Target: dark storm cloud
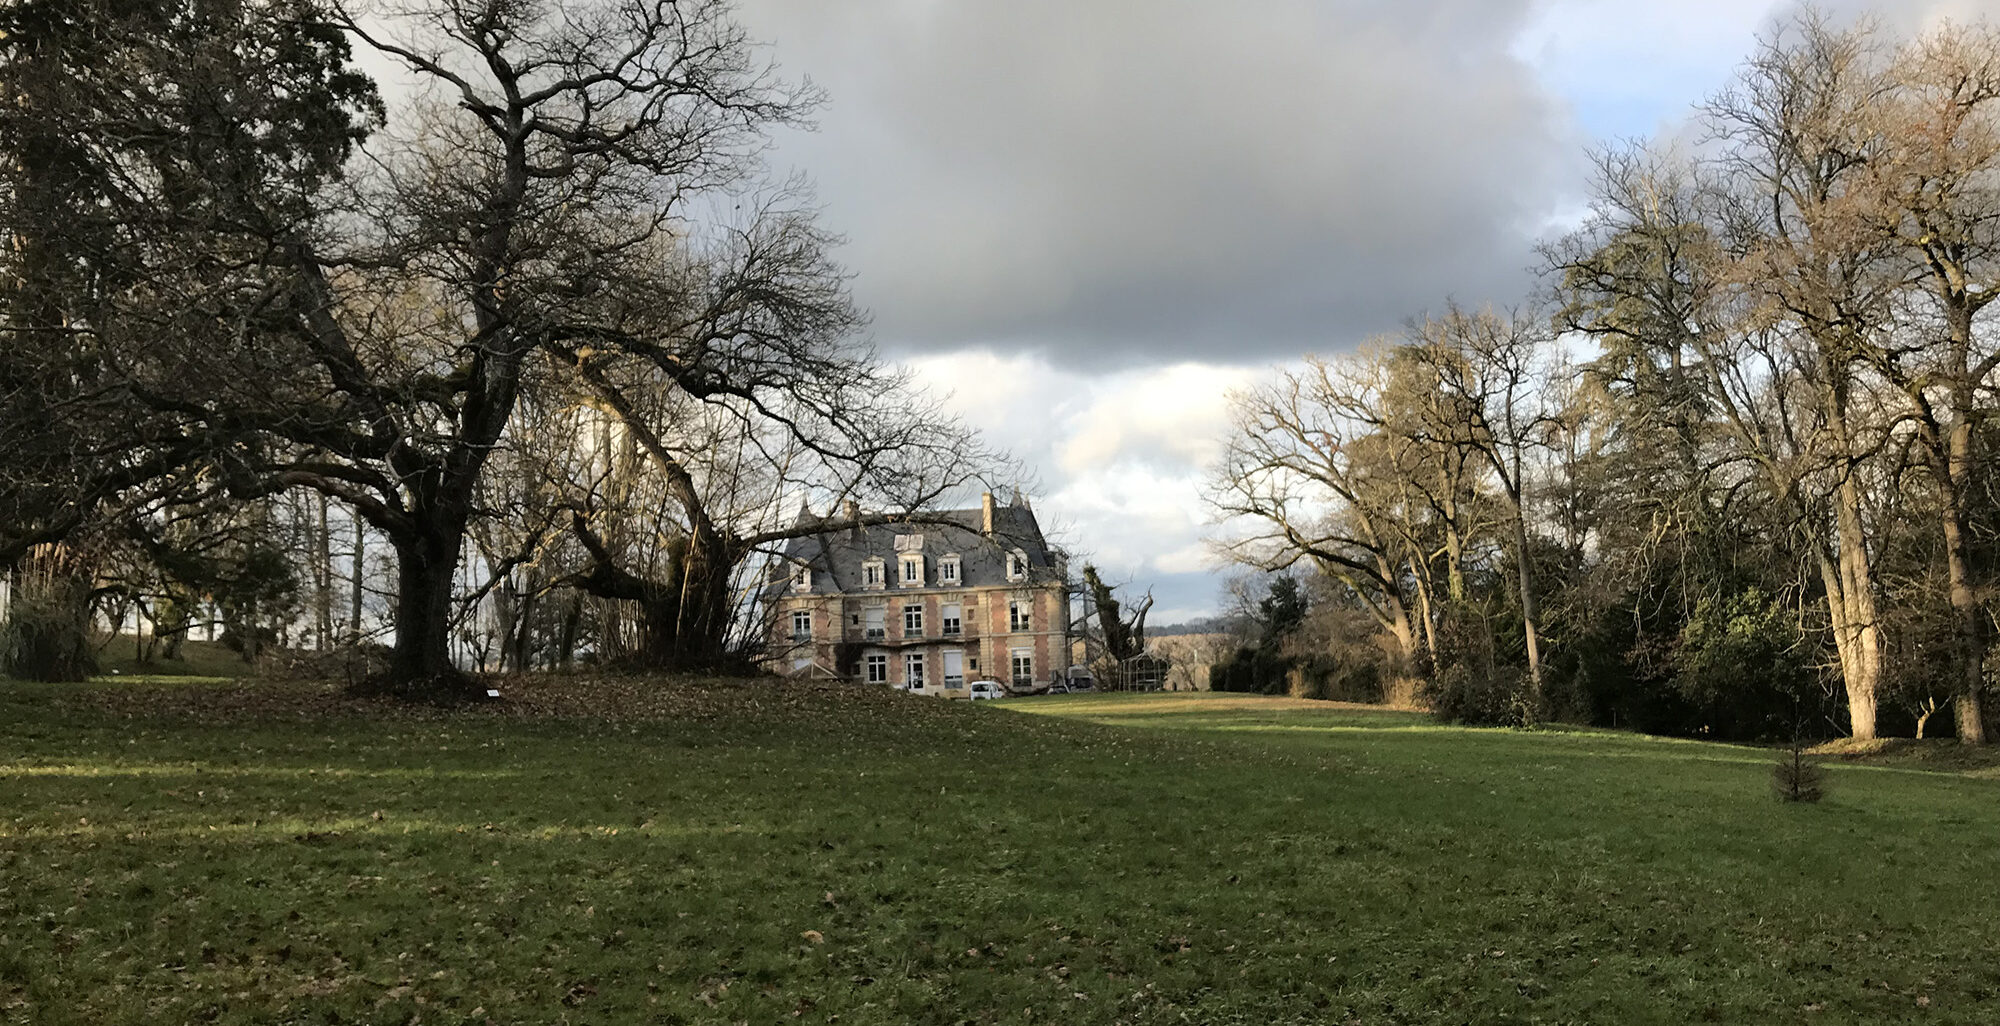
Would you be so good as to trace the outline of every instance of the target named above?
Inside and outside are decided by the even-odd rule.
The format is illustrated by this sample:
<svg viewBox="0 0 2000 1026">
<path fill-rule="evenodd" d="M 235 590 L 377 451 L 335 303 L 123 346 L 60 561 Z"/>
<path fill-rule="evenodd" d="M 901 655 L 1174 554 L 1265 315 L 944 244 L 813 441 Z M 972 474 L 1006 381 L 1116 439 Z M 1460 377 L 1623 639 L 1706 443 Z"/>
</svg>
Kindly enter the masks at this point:
<svg viewBox="0 0 2000 1026">
<path fill-rule="evenodd" d="M 1563 109 L 1507 51 L 1526 14 L 1526 1 L 1380 2 L 966 2 L 751 0 L 742 15 L 791 75 L 808 74 L 832 94 L 816 134 L 783 139 L 776 160 L 817 178 L 827 224 L 850 238 L 844 254 L 883 341 L 897 351 L 1033 346 L 1070 365 L 1129 359 L 1258 361 L 1347 345 L 1444 299 L 1513 301 L 1527 288 L 1531 241 L 1561 206 L 1580 154 Z"/>
</svg>

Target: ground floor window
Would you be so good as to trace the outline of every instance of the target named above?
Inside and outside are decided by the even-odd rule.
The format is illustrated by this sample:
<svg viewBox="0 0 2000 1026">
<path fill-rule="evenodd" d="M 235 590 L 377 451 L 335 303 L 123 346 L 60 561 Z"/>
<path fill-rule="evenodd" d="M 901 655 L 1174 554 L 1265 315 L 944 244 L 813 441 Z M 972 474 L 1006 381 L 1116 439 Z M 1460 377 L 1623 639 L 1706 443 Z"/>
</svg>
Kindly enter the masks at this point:
<svg viewBox="0 0 2000 1026">
<path fill-rule="evenodd" d="M 920 687 L 924 685 L 925 671 L 925 656 L 919 653 L 906 654 L 906 682 L 912 687 Z"/>
<path fill-rule="evenodd" d="M 1032 687 L 1034 683 L 1034 676 L 1031 650 L 1017 649 L 1011 652 L 1011 666 L 1013 683 L 1020 687 Z"/>
<path fill-rule="evenodd" d="M 866 683 L 886 683 L 888 679 L 887 662 L 886 654 L 870 654 L 865 657 L 864 662 Z"/>
</svg>

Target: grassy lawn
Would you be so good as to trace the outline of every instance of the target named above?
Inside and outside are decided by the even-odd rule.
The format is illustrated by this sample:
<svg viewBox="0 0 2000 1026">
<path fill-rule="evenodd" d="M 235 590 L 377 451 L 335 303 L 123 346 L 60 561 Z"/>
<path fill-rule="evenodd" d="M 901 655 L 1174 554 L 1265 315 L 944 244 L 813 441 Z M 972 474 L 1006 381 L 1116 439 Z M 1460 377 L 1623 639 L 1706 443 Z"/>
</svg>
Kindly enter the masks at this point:
<svg viewBox="0 0 2000 1026">
<path fill-rule="evenodd" d="M 183 642 L 178 659 L 157 658 L 145 662 L 139 661 L 138 641 L 128 634 L 115 636 L 101 635 L 94 640 L 98 670 L 105 676 L 139 676 L 244 677 L 253 673 L 252 667 L 238 654 L 219 642 L 191 641 Z"/>
<path fill-rule="evenodd" d="M 1507 732 L 1439 728 L 1412 714 L 1233 696 L 1067 696 L 964 705 L 849 686 L 517 681 L 503 705 L 453 713 L 359 705 L 313 686 L 159 681 L 61 687 L 0 683 L 0 1019 L 39 1023 L 989 1022 L 1138 1023 L 1763 1023 L 1992 1022 L 2000 1005 L 2000 923 L 1991 894 L 2000 866 L 2000 784 L 1982 773 L 1843 765 L 1820 806 L 1783 806 L 1770 799 L 1766 752 L 1597 732 Z"/>
</svg>

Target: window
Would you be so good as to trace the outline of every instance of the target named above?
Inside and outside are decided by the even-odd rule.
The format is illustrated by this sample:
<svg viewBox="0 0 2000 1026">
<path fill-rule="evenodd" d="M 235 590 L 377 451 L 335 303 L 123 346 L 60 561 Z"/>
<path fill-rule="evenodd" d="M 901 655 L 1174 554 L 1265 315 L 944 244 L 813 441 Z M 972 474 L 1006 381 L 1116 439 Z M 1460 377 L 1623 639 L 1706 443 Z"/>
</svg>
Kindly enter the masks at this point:
<svg viewBox="0 0 2000 1026">
<path fill-rule="evenodd" d="M 921 556 L 904 555 L 900 560 L 900 582 L 904 587 L 921 586 L 924 582 L 923 560 Z"/>
<path fill-rule="evenodd" d="M 1008 580 L 1013 581 L 1025 580 L 1028 573 L 1028 559 L 1026 553 L 1022 550 L 1016 549 L 1008 554 L 1006 572 Z"/>
<path fill-rule="evenodd" d="M 864 609 L 865 623 L 864 638 L 871 640 L 881 639 L 886 636 L 885 625 L 885 609 L 880 606 L 873 606 Z"/>
<path fill-rule="evenodd" d="M 877 558 L 872 558 L 863 563 L 863 586 L 870 588 L 880 588 L 884 586 L 884 560 Z"/>
<path fill-rule="evenodd" d="M 961 632 L 961 623 L 962 619 L 961 608 L 957 603 L 944 604 L 941 609 L 941 633 L 945 636 L 958 636 Z"/>
<path fill-rule="evenodd" d="M 808 592 L 812 590 L 812 572 L 809 566 L 799 566 L 794 569 L 792 577 L 793 591 Z"/>
<path fill-rule="evenodd" d="M 812 630 L 811 613 L 806 610 L 797 610 L 792 613 L 792 637 L 794 641 L 809 641 L 812 637 Z"/>
<path fill-rule="evenodd" d="M 964 686 L 965 680 L 963 667 L 964 653 L 960 650 L 947 650 L 942 653 L 943 667 L 943 682 L 946 688 L 959 688 Z"/>
<path fill-rule="evenodd" d="M 1017 600 L 1009 602 L 1009 630 L 1013 632 L 1024 632 L 1031 630 L 1031 618 L 1032 600 Z"/>
<path fill-rule="evenodd" d="M 887 661 L 887 656 L 883 654 L 870 654 L 865 657 L 865 680 L 869 683 L 887 683 L 888 678 Z"/>
<path fill-rule="evenodd" d="M 906 683 L 913 687 L 920 687 L 924 685 L 925 671 L 925 656 L 921 653 L 911 653 L 906 656 Z"/>
<path fill-rule="evenodd" d="M 940 584 L 957 584 L 960 580 L 960 557 L 955 554 L 947 554 L 940 559 L 938 567 L 938 577 Z"/>
<path fill-rule="evenodd" d="M 1012 681 L 1018 687 L 1033 687 L 1034 679 L 1031 650 L 1025 649 L 1014 649 L 1011 653 Z"/>
<path fill-rule="evenodd" d="M 919 604 L 912 604 L 904 607 L 903 614 L 904 637 L 923 637 L 923 606 Z"/>
</svg>

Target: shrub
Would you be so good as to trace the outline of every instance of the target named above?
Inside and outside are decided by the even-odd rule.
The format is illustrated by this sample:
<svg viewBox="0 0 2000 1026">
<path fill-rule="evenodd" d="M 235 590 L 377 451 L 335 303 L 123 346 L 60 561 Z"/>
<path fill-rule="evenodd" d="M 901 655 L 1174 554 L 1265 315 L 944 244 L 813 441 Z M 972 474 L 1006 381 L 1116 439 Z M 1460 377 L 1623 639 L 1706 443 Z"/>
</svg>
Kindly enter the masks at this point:
<svg viewBox="0 0 2000 1026">
<path fill-rule="evenodd" d="M 1749 740 L 1782 738 L 1792 735 L 1797 698 L 1812 690 L 1813 674 L 1803 654 L 1809 650 L 1793 611 L 1754 587 L 1722 599 L 1702 599 L 1680 632 L 1675 685 L 1680 694 L 1704 716 L 1707 735 L 1721 739 Z"/>
<path fill-rule="evenodd" d="M 1525 672 L 1505 667 L 1484 667 L 1468 662 L 1454 662 L 1439 669 L 1421 688 L 1420 695 L 1435 717 L 1443 722 L 1472 725 L 1503 726 L 1521 726 L 1536 722 L 1529 698 L 1529 681 Z"/>
<path fill-rule="evenodd" d="M 89 641 L 89 582 L 58 576 L 16 590 L 5 623 L 0 625 L 0 665 L 8 675 L 23 679 L 43 681 L 83 681 L 96 667 Z"/>
<path fill-rule="evenodd" d="M 1438 628 L 1439 649 L 1437 665 L 1419 693 L 1436 718 L 1447 723 L 1518 726 L 1539 721 L 1541 710 L 1533 707 L 1529 677 L 1524 666 L 1502 658 L 1492 628 L 1492 622 L 1479 608 L 1467 606 L 1449 612 Z"/>
</svg>

